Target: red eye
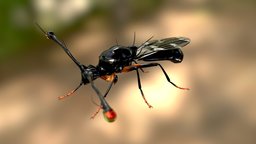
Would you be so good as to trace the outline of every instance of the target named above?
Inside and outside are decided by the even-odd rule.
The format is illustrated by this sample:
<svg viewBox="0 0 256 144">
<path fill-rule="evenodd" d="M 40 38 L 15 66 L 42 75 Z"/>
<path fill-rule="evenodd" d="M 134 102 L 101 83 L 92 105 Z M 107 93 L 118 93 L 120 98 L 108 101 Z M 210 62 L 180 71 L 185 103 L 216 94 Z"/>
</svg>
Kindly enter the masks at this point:
<svg viewBox="0 0 256 144">
<path fill-rule="evenodd" d="M 114 122 L 117 116 L 115 112 L 111 109 L 109 111 L 103 112 L 104 117 L 106 121 L 110 122 Z"/>
</svg>

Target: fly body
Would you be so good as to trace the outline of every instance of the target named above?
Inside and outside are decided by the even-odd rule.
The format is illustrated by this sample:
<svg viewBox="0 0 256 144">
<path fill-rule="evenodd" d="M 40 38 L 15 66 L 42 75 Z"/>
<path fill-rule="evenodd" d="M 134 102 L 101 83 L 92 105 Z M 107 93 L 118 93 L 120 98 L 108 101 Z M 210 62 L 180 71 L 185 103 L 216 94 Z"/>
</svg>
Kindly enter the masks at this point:
<svg viewBox="0 0 256 144">
<path fill-rule="evenodd" d="M 139 46 L 135 46 L 133 41 L 133 46 L 127 46 L 115 45 L 108 49 L 102 52 L 99 57 L 99 61 L 96 66 L 90 65 L 87 66 L 80 63 L 71 53 L 64 43 L 59 40 L 53 32 L 47 32 L 42 29 L 40 25 L 36 23 L 40 30 L 44 33 L 47 38 L 52 40 L 58 44 L 66 53 L 78 67 L 81 72 L 81 81 L 79 85 L 73 90 L 67 94 L 63 96 L 57 97 L 61 100 L 71 95 L 76 91 L 83 85 L 90 84 L 96 93 L 100 101 L 99 107 L 96 113 L 92 117 L 93 119 L 102 108 L 105 119 L 109 122 L 115 121 L 117 115 L 105 99 L 111 88 L 118 80 L 117 74 L 132 71 L 136 71 L 137 79 L 138 83 L 138 87 L 145 102 L 149 108 L 153 108 L 147 101 L 145 97 L 142 89 L 139 71 L 140 69 L 143 73 L 145 68 L 154 67 L 158 66 L 161 69 L 167 80 L 170 83 L 177 88 L 184 90 L 190 90 L 187 88 L 180 87 L 171 81 L 167 73 L 162 66 L 162 65 L 154 61 L 160 61 L 165 60 L 170 61 L 174 63 L 181 63 L 183 59 L 183 53 L 181 48 L 189 44 L 190 40 L 184 37 L 175 37 L 167 38 L 159 40 L 152 40 L 151 41 L 152 37 L 145 42 Z M 93 80 L 100 78 L 110 83 L 106 91 L 103 95 L 95 85 Z M 140 64 L 139 61 L 144 61 L 149 63 Z"/>
</svg>

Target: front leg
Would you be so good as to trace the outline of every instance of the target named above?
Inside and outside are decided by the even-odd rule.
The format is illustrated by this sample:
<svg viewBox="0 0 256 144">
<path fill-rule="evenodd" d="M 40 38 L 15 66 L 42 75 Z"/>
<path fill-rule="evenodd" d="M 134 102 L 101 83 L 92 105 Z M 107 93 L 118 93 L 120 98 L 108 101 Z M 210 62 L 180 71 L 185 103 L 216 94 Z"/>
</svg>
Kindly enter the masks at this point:
<svg viewBox="0 0 256 144">
<path fill-rule="evenodd" d="M 62 100 L 65 98 L 70 96 L 78 90 L 83 84 L 82 80 L 79 85 L 73 90 L 67 94 L 62 96 L 57 97 L 59 98 L 57 99 Z"/>
</svg>

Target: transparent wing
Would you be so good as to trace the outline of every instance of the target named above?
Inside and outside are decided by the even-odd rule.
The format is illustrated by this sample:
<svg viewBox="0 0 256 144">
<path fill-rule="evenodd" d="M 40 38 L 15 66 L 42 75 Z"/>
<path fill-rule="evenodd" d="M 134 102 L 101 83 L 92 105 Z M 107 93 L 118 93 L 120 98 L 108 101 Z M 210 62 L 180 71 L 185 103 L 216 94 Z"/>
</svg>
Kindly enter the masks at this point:
<svg viewBox="0 0 256 144">
<path fill-rule="evenodd" d="M 172 38 L 167 38 L 159 40 L 152 40 L 145 43 L 140 46 L 137 50 L 137 59 L 144 59 L 142 58 L 147 57 L 151 55 L 152 55 L 161 51 L 168 51 L 176 49 L 179 49 L 185 46 L 190 43 L 190 39 L 183 37 L 170 37 Z"/>
</svg>

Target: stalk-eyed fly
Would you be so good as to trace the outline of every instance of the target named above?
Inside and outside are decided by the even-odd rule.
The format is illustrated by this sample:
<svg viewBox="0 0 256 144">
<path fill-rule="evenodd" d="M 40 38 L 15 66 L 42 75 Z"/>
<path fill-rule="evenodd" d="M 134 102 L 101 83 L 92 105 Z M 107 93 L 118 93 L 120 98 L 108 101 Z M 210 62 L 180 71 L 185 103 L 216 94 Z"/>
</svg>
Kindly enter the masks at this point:
<svg viewBox="0 0 256 144">
<path fill-rule="evenodd" d="M 117 115 L 105 99 L 111 88 L 118 80 L 117 74 L 126 72 L 135 71 L 137 75 L 138 87 L 141 93 L 143 99 L 150 109 L 152 107 L 147 101 L 144 95 L 142 88 L 140 79 L 139 70 L 144 72 L 144 68 L 159 66 L 166 78 L 168 82 L 177 88 L 184 90 L 189 90 L 189 88 L 180 87 L 171 81 L 168 75 L 162 66 L 158 63 L 152 61 L 168 60 L 174 63 L 181 63 L 183 59 L 183 53 L 180 49 L 190 43 L 190 39 L 183 37 L 172 37 L 159 40 L 152 40 L 151 41 L 152 37 L 139 46 L 135 46 L 135 34 L 134 37 L 133 46 L 127 46 L 115 45 L 104 51 L 100 54 L 99 59 L 98 65 L 95 66 L 91 65 L 86 66 L 80 63 L 71 53 L 67 47 L 63 42 L 59 40 L 53 32 L 48 32 L 44 31 L 40 25 L 36 23 L 40 30 L 44 33 L 47 38 L 52 40 L 60 46 L 78 67 L 81 72 L 81 81 L 79 85 L 73 90 L 67 94 L 63 96 L 58 97 L 59 101 L 71 95 L 76 91 L 83 85 L 90 84 L 93 89 L 96 93 L 100 101 L 99 107 L 97 111 L 91 118 L 94 118 L 101 109 L 103 109 L 103 114 L 105 119 L 109 122 L 115 121 Z M 95 85 L 93 81 L 98 78 L 100 78 L 110 83 L 104 95 L 103 95 Z M 151 63 L 139 64 L 138 61 L 146 61 Z"/>
</svg>

